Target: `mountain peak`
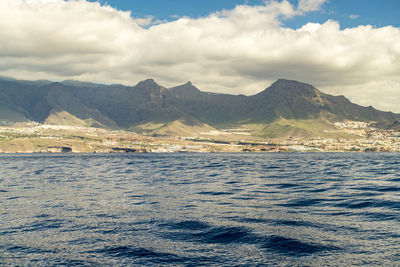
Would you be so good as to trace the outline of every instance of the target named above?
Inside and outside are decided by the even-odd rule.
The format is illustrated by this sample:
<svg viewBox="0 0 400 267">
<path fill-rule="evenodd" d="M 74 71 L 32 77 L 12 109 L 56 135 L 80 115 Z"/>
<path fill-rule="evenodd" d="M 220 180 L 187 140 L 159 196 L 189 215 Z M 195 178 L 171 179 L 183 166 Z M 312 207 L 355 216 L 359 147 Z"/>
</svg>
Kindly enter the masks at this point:
<svg viewBox="0 0 400 267">
<path fill-rule="evenodd" d="M 279 79 L 270 86 L 280 86 L 297 87 L 311 87 L 315 88 L 312 85 L 305 83 L 294 80 L 284 79 L 280 78 L 282 79 Z"/>
<path fill-rule="evenodd" d="M 155 79 L 150 78 L 148 79 L 147 79 L 138 83 L 136 86 L 141 87 L 161 87 L 153 80 Z"/>
<path fill-rule="evenodd" d="M 283 79 L 279 79 L 275 82 L 269 87 L 260 93 L 262 95 L 276 95 L 285 96 L 294 95 L 313 96 L 319 93 L 318 89 L 317 89 L 313 86 L 309 84 L 300 82 L 293 80 Z"/>
<path fill-rule="evenodd" d="M 275 83 L 298 83 L 298 81 L 294 80 L 287 79 L 283 78 L 279 78 Z"/>
<path fill-rule="evenodd" d="M 201 91 L 197 88 L 189 81 L 188 82 L 179 86 L 173 87 L 168 90 L 168 91 L 170 95 L 172 94 L 179 97 L 196 97 L 201 94 Z"/>
</svg>

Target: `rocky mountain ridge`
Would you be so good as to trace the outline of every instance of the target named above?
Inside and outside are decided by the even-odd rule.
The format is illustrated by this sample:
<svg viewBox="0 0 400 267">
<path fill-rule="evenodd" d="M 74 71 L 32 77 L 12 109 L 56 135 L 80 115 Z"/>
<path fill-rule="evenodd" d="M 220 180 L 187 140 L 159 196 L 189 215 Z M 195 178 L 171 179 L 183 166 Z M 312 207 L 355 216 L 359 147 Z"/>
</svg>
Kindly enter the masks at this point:
<svg viewBox="0 0 400 267">
<path fill-rule="evenodd" d="M 179 127 L 164 134 L 179 135 L 180 128 L 185 127 L 185 133 L 192 127 L 199 129 L 216 129 L 224 127 L 238 127 L 246 125 L 257 125 L 258 132 L 267 134 L 273 130 L 276 135 L 301 133 L 306 134 L 312 130 L 312 124 L 317 123 L 323 132 L 324 126 L 328 128 L 335 122 L 347 120 L 373 123 L 381 127 L 399 127 L 400 115 L 354 104 L 343 96 L 334 96 L 321 92 L 312 85 L 290 80 L 280 79 L 258 94 L 250 96 L 208 93 L 201 91 L 190 82 L 171 88 L 162 87 L 152 79 L 141 81 L 136 86 L 106 85 L 72 81 L 57 82 L 45 81 L 23 81 L 8 79 L 0 79 L 0 120 L 3 124 L 27 121 L 33 121 L 41 123 L 83 125 L 116 129 L 128 129 L 136 131 L 150 132 L 168 127 Z M 309 121 L 310 129 L 293 130 L 298 127 L 296 121 Z"/>
</svg>

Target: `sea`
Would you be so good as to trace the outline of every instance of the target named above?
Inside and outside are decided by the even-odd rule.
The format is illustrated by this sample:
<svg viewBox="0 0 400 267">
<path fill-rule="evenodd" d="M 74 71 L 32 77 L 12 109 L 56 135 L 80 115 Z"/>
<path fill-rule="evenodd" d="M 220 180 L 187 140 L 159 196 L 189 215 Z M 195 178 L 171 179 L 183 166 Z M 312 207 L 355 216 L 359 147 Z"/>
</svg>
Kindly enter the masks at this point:
<svg viewBox="0 0 400 267">
<path fill-rule="evenodd" d="M 380 153 L 189 153 L 150 154 L 0 154 L 0 265 L 5 266 L 400 266 L 400 154 Z"/>
</svg>

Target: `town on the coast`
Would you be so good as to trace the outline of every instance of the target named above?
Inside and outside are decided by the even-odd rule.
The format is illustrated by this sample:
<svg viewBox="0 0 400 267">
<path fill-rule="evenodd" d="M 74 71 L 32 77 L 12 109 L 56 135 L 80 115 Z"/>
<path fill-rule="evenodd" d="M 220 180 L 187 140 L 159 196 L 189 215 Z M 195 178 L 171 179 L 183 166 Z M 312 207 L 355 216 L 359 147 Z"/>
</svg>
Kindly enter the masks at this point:
<svg viewBox="0 0 400 267">
<path fill-rule="evenodd" d="M 392 130 L 384 130 L 375 128 L 364 122 L 347 121 L 334 123 L 338 130 L 346 133 L 347 137 L 340 136 L 336 138 L 318 137 L 301 137 L 265 138 L 254 135 L 247 129 L 236 129 L 216 130 L 200 133 L 193 136 L 168 136 L 139 134 L 131 131 L 106 129 L 90 127 L 40 124 L 35 122 L 23 123 L 0 127 L 0 153 L 140 153 L 209 152 L 400 152 L 400 132 Z"/>
</svg>

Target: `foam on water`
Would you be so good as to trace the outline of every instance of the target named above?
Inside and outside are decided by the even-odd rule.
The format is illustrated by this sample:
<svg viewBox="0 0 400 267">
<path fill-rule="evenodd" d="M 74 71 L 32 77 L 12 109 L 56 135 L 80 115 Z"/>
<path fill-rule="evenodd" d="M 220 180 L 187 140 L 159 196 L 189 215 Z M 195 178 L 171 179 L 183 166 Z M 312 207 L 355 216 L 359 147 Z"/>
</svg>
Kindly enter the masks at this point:
<svg viewBox="0 0 400 267">
<path fill-rule="evenodd" d="M 0 155 L 0 265 L 90 265 L 111 265 L 115 266 L 138 265 L 204 266 L 255 265 L 317 265 L 321 266 L 396 265 L 400 260 L 400 183 L 398 154 L 317 153 L 241 154 L 143 154 L 121 155 L 72 155 L 48 154 Z"/>
</svg>

